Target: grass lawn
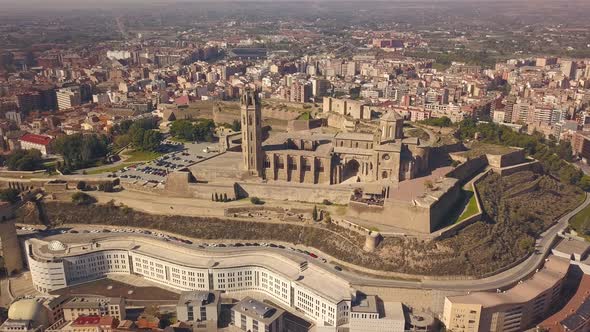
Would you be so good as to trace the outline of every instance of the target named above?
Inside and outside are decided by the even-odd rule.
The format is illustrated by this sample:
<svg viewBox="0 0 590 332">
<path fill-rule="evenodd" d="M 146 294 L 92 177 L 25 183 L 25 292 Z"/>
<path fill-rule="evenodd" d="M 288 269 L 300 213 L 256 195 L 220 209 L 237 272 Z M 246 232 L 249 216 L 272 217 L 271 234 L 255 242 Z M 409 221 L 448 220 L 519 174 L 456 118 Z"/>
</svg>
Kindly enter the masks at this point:
<svg viewBox="0 0 590 332">
<path fill-rule="evenodd" d="M 574 216 L 570 219 L 569 223 L 572 228 L 582 236 L 584 236 L 589 241 L 590 237 L 585 235 L 585 229 L 589 229 L 590 223 L 590 205 L 589 205 Z"/>
<path fill-rule="evenodd" d="M 309 112 L 305 112 L 301 114 L 297 119 L 298 120 L 310 120 L 311 116 Z"/>
<path fill-rule="evenodd" d="M 184 139 L 175 137 L 173 137 L 172 136 L 168 138 L 168 140 L 181 143 L 191 143 L 191 141 L 189 140 Z"/>
<path fill-rule="evenodd" d="M 48 167 L 55 167 L 57 165 L 58 161 L 58 159 L 56 158 L 48 158 L 50 159 L 45 159 L 43 163 L 43 167 L 47 168 Z"/>
<path fill-rule="evenodd" d="M 455 207 L 449 212 L 445 223 L 439 225 L 438 229 L 442 229 L 451 225 L 457 224 L 463 221 L 479 212 L 476 201 L 474 193 L 471 188 L 461 188 L 460 198 L 457 203 Z"/>
<path fill-rule="evenodd" d="M 466 208 L 457 220 L 457 222 L 461 222 L 470 217 L 478 213 L 479 211 L 477 204 L 476 198 L 474 192 L 471 190 L 464 190 L 464 192 L 469 198 L 469 200 Z"/>
<path fill-rule="evenodd" d="M 159 152 L 144 151 L 134 150 L 133 151 L 129 151 L 122 153 L 129 158 L 124 161 L 131 163 L 136 162 L 149 161 L 157 158 L 161 156 L 163 154 Z"/>
<path fill-rule="evenodd" d="M 87 171 L 86 174 L 91 175 L 116 172 L 126 167 L 135 164 L 132 162 L 129 163 L 125 162 L 126 163 L 119 164 L 115 166 L 111 167 L 104 168 L 92 170 L 93 171 Z"/>
</svg>

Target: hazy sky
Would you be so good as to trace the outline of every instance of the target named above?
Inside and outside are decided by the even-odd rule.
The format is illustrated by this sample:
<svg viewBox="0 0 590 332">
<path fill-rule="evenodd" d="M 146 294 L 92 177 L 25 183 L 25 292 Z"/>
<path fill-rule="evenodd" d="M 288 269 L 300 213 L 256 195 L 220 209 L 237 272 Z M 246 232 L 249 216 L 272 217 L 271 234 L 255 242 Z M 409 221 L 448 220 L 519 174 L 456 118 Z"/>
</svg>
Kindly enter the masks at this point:
<svg viewBox="0 0 590 332">
<path fill-rule="evenodd" d="M 142 4 L 148 6 L 158 5 L 185 4 L 196 4 L 203 2 L 222 4 L 225 2 L 231 2 L 234 7 L 235 3 L 260 2 L 278 3 L 279 2 L 303 2 L 328 3 L 344 2 L 370 5 L 371 2 L 394 3 L 398 2 L 405 3 L 418 3 L 422 4 L 435 3 L 444 6 L 445 3 L 463 3 L 476 5 L 479 2 L 499 4 L 517 4 L 526 8 L 537 8 L 538 4 L 549 3 L 554 5 L 563 3 L 569 7 L 575 7 L 579 4 L 583 4 L 587 5 L 589 0 L 364 0 L 360 2 L 352 0 L 0 0 L 0 15 L 5 14 L 12 9 L 17 9 L 23 13 L 30 11 L 73 9 L 98 9 L 109 11 L 114 9 L 127 8 L 132 9 Z"/>
</svg>

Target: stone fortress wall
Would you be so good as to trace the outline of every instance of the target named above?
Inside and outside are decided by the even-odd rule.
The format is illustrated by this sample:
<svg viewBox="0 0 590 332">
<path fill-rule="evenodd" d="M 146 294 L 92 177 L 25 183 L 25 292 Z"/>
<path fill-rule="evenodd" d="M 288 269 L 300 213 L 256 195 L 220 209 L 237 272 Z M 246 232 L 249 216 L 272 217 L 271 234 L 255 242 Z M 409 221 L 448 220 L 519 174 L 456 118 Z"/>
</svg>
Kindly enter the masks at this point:
<svg viewBox="0 0 590 332">
<path fill-rule="evenodd" d="M 346 219 L 353 222 L 358 219 L 372 223 L 378 228 L 382 225 L 389 225 L 399 228 L 401 232 L 407 231 L 416 235 L 426 235 L 430 239 L 449 236 L 481 218 L 481 212 L 467 219 L 436 232 L 447 220 L 450 214 L 461 198 L 461 184 L 470 179 L 487 167 L 500 174 L 510 174 L 511 169 L 515 172 L 533 168 L 537 165 L 536 161 L 526 163 L 524 149 L 511 149 L 502 152 L 481 154 L 476 156 L 470 156 L 468 151 L 450 153 L 451 158 L 462 163 L 445 174 L 443 179 L 434 180 L 433 186 L 438 188 L 437 180 L 442 184 L 451 179 L 455 181 L 439 187 L 442 192 L 435 196 L 431 204 L 419 204 L 416 200 L 394 199 L 385 198 L 382 205 L 368 204 L 361 202 L 350 201 Z M 423 196 L 433 192 L 425 188 Z M 480 197 L 475 193 L 479 208 Z M 384 236 L 391 235 L 387 232 L 380 231 Z M 389 192 L 397 189 L 390 188 Z"/>
<path fill-rule="evenodd" d="M 271 107 L 265 106 L 261 109 L 263 118 L 268 118 L 286 121 L 294 120 L 298 118 L 304 110 L 302 107 L 300 111 L 298 110 L 286 109 L 282 109 L 278 107 Z M 234 112 L 230 111 L 221 111 L 217 108 L 213 108 L 213 121 L 216 123 L 231 123 L 236 120 L 240 121 L 240 112 L 238 111 Z"/>
<path fill-rule="evenodd" d="M 271 198 L 274 200 L 283 200 L 300 201 L 316 203 L 322 203 L 325 199 L 335 204 L 347 204 L 351 193 L 351 188 L 345 187 L 334 187 L 288 183 L 288 185 L 282 184 L 237 182 L 237 193 L 238 197 L 252 197 Z"/>
</svg>

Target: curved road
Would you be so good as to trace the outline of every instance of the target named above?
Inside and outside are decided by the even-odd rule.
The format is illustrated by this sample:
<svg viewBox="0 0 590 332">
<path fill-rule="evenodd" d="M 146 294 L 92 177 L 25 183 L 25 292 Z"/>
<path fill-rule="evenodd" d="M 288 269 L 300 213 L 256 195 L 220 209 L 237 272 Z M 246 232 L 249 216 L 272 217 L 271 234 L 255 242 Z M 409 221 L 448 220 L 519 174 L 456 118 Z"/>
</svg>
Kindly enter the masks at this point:
<svg viewBox="0 0 590 332">
<path fill-rule="evenodd" d="M 310 262 L 346 279 L 354 286 L 369 286 L 391 288 L 406 288 L 431 290 L 459 291 L 461 292 L 503 289 L 510 287 L 533 274 L 549 254 L 559 232 L 567 227 L 569 219 L 590 204 L 590 195 L 586 195 L 585 201 L 575 209 L 560 218 L 557 223 L 542 234 L 536 241 L 536 248 L 535 253 L 528 257 L 525 261 L 510 269 L 496 275 L 480 279 L 458 280 L 423 280 L 419 281 L 381 278 L 359 274 L 351 270 L 336 271 L 330 262 L 324 263 L 319 259 L 314 259 L 305 254 L 278 248 L 264 247 L 239 247 L 215 248 L 207 247 L 203 249 L 192 248 L 196 250 L 203 250 L 224 251 L 228 252 L 240 250 L 267 250 L 279 252 L 283 255 L 288 256 L 296 255 L 306 259 Z M 112 228 L 113 226 L 89 225 L 79 229 L 95 229 Z M 321 257 L 330 257 L 313 248 L 304 248 L 311 252 L 315 252 Z M 109 233 L 110 236 L 129 235 L 129 233 Z M 82 235 L 94 236 L 94 234 L 75 234 L 79 237 L 85 237 Z M 174 243 L 180 246 L 191 246 L 183 243 Z M 149 236 L 134 233 L 135 236 Z M 301 245 L 293 247 L 304 249 Z M 223 241 L 229 243 L 235 241 Z"/>
</svg>

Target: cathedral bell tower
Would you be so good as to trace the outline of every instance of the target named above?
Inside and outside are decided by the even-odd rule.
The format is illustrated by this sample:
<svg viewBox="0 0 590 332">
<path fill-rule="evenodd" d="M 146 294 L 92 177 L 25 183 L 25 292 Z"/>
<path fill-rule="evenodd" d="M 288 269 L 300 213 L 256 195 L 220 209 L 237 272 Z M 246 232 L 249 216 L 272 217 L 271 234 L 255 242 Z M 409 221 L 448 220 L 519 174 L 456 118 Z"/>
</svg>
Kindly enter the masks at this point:
<svg viewBox="0 0 590 332">
<path fill-rule="evenodd" d="M 262 133 L 261 116 L 261 103 L 258 91 L 254 90 L 246 90 L 241 97 L 241 121 L 242 143 L 242 154 L 244 170 L 251 175 L 262 177 L 264 176 L 263 169 Z"/>
</svg>

